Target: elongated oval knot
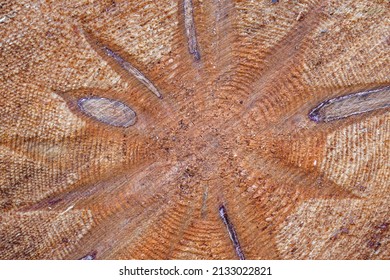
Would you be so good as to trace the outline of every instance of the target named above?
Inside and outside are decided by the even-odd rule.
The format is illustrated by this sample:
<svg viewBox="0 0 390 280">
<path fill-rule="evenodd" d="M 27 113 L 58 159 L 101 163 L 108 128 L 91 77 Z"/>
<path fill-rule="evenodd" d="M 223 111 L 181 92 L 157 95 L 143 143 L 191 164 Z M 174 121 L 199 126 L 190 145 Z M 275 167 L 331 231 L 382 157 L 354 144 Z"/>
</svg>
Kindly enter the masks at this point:
<svg viewBox="0 0 390 280">
<path fill-rule="evenodd" d="M 119 101 L 101 97 L 85 97 L 79 99 L 77 103 L 81 111 L 88 116 L 93 118 L 98 121 L 106 124 L 118 127 L 128 127 L 135 124 L 136 120 L 136 114 L 130 107 L 123 103 Z"/>
</svg>

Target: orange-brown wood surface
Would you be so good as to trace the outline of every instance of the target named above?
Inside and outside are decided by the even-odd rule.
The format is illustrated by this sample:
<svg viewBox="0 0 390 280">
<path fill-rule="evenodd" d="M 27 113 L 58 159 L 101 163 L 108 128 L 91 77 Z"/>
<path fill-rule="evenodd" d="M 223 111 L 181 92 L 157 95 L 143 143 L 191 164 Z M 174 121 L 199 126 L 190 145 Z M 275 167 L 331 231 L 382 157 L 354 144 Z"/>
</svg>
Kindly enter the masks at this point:
<svg viewBox="0 0 390 280">
<path fill-rule="evenodd" d="M 302 0 L 247 0 L 126 0 L 17 1 L 7 0 L 0 4 L 0 258 L 5 259 L 386 259 L 390 259 L 390 114 L 390 5 L 388 0 L 365 1 L 361 0 L 328 1 Z"/>
</svg>

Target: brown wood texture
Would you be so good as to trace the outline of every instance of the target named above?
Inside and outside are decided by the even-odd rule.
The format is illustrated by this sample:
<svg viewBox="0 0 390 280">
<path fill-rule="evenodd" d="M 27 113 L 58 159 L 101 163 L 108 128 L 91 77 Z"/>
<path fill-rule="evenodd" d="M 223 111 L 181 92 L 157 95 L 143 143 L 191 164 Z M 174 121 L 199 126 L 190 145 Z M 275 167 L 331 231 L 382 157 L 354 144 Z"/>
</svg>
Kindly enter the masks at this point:
<svg viewBox="0 0 390 280">
<path fill-rule="evenodd" d="M 361 0 L 330 1 L 300 0 L 279 1 L 203 0 L 126 0 L 16 1 L 0 1 L 0 259 L 382 259 L 390 259 L 390 117 L 388 108 L 390 103 L 390 5 L 388 0 L 365 1 Z M 331 103 L 319 116 L 309 115 L 312 110 L 327 100 Z M 372 91 L 367 100 L 360 92 Z M 342 97 L 352 95 L 350 104 Z"/>
</svg>

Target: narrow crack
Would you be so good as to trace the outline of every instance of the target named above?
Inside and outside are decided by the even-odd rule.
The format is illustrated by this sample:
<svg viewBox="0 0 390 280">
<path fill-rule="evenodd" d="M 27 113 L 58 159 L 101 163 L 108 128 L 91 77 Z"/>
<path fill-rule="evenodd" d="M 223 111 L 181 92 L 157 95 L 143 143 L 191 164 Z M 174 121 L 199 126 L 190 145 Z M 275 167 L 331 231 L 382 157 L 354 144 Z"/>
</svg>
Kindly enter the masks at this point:
<svg viewBox="0 0 390 280">
<path fill-rule="evenodd" d="M 228 231 L 229 235 L 234 247 L 236 253 L 240 260 L 245 260 L 245 257 L 240 245 L 237 234 L 232 223 L 230 221 L 228 217 L 226 209 L 224 205 L 221 205 L 219 208 L 219 212 L 220 216 Z"/>
<path fill-rule="evenodd" d="M 184 17 L 185 29 L 187 38 L 189 53 L 193 55 L 196 61 L 200 60 L 200 54 L 197 41 L 195 25 L 193 13 L 193 5 L 192 0 L 184 0 L 183 4 L 184 8 Z"/>
</svg>

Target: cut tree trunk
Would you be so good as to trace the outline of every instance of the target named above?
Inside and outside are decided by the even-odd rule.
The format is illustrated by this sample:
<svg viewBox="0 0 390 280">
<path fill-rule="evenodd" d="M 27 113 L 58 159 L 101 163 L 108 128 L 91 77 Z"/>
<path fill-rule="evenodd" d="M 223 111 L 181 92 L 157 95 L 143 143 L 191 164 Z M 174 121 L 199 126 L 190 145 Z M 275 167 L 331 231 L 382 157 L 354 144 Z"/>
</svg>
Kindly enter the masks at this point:
<svg viewBox="0 0 390 280">
<path fill-rule="evenodd" d="M 364 1 L 267 0 L 249 1 L 230 0 L 96 1 L 9 1 L 0 3 L 0 259 L 362 259 L 390 259 L 390 253 L 390 62 L 390 5 L 388 0 Z"/>
</svg>

